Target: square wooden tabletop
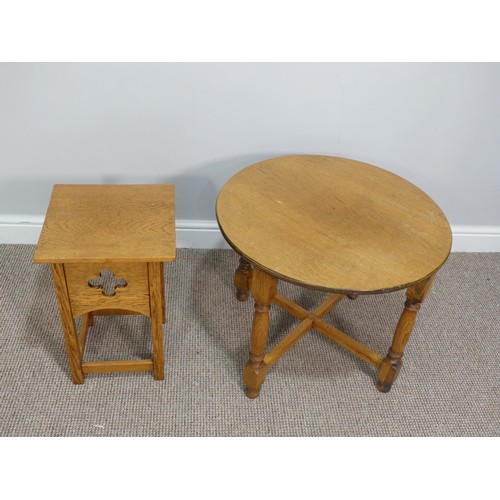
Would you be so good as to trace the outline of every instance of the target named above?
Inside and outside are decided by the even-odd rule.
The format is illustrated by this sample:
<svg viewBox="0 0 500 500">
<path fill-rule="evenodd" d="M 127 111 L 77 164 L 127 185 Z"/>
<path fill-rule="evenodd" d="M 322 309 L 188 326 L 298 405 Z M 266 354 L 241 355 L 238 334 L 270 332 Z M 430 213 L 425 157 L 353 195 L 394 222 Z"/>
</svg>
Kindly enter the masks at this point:
<svg viewBox="0 0 500 500">
<path fill-rule="evenodd" d="M 33 259 L 34 263 L 120 262 L 163 262 L 174 261 L 176 256 L 174 184 L 124 185 L 103 185 L 55 184 L 53 189 L 45 220 Z"/>
</svg>

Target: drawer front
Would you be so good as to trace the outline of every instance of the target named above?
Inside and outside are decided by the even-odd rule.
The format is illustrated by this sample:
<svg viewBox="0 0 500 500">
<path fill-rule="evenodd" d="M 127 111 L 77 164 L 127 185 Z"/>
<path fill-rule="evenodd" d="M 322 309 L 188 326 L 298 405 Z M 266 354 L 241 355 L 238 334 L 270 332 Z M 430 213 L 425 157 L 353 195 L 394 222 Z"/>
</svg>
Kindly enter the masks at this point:
<svg viewBox="0 0 500 500">
<path fill-rule="evenodd" d="M 64 264 L 66 278 L 70 299 L 73 317 L 79 316 L 90 311 L 106 309 L 120 309 L 133 311 L 150 317 L 149 284 L 147 263 L 90 263 L 88 264 Z"/>
</svg>

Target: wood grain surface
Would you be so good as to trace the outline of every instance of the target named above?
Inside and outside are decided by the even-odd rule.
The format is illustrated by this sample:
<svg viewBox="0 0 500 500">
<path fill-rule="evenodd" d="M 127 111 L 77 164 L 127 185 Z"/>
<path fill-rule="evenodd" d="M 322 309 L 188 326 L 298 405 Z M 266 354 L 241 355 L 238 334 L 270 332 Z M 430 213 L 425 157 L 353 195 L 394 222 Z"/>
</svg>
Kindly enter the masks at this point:
<svg viewBox="0 0 500 500">
<path fill-rule="evenodd" d="M 380 293 L 409 287 L 431 275 L 443 265 L 449 255 L 452 239 L 449 223 L 441 210 L 429 196 L 410 182 L 382 168 L 353 160 L 327 156 L 301 155 L 276 158 L 258 163 L 239 172 L 225 184 L 219 194 L 216 209 L 219 226 L 228 243 L 249 262 L 278 278 L 312 288 L 340 293 Z"/>
<path fill-rule="evenodd" d="M 73 381 L 74 384 L 84 384 L 84 377 L 82 369 L 80 349 L 76 327 L 73 317 L 70 301 L 66 284 L 65 272 L 63 264 L 51 264 L 52 273 L 55 290 L 58 303 L 63 332 L 67 350 L 69 363 Z"/>
<path fill-rule="evenodd" d="M 162 327 L 164 322 L 165 313 L 162 296 L 164 295 L 162 274 L 164 269 L 161 263 L 148 263 L 149 289 L 151 324 L 152 332 L 153 360 L 154 380 L 164 380 L 164 361 L 163 338 L 163 331 Z"/>
<path fill-rule="evenodd" d="M 144 371 L 153 371 L 153 361 L 149 359 L 145 359 L 143 360 L 127 360 L 105 361 L 98 361 L 84 362 L 82 365 L 83 373 L 96 373 L 119 372 Z"/>
<path fill-rule="evenodd" d="M 77 317 L 88 312 L 103 310 L 121 309 L 142 314 L 150 317 L 150 306 L 148 272 L 147 263 L 126 263 L 118 262 L 104 265 L 100 263 L 64 264 L 67 283 L 73 316 Z M 112 270 L 115 276 L 127 280 L 127 286 L 116 288 L 116 293 L 112 296 L 103 295 L 102 289 L 89 286 L 88 281 L 99 277 L 99 273 L 104 267 Z"/>
<path fill-rule="evenodd" d="M 55 184 L 39 240 L 33 259 L 35 263 L 76 262 L 115 262 L 119 261 L 138 262 L 163 262 L 174 261 L 176 256 L 174 198 L 174 186 L 166 184 L 136 185 L 69 185 Z"/>
</svg>

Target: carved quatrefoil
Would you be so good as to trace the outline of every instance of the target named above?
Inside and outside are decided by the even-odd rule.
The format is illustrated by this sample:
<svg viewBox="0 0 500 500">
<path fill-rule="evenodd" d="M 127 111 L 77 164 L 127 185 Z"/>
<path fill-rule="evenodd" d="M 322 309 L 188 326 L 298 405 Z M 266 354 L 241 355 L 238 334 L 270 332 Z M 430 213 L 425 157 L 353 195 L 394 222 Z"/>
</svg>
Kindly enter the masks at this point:
<svg viewBox="0 0 500 500">
<path fill-rule="evenodd" d="M 91 279 L 87 282 L 89 286 L 95 288 L 102 288 L 102 294 L 106 296 L 114 296 L 116 293 L 116 287 L 123 287 L 127 286 L 127 281 L 122 278 L 115 278 L 113 271 L 109 269 L 104 269 L 100 271 L 100 278 L 96 279 Z"/>
</svg>

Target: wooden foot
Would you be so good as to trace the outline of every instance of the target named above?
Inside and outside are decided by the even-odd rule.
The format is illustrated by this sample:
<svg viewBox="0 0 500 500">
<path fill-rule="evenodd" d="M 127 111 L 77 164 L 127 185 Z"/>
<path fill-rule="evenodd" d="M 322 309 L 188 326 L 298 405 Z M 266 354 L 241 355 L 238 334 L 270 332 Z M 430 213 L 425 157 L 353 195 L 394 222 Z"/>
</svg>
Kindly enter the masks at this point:
<svg viewBox="0 0 500 500">
<path fill-rule="evenodd" d="M 244 369 L 245 393 L 248 398 L 253 399 L 257 398 L 260 394 L 260 388 L 266 377 L 268 367 L 263 361 L 263 360 L 250 354 L 249 360 Z"/>
<path fill-rule="evenodd" d="M 248 298 L 251 284 L 252 276 L 252 265 L 247 260 L 240 256 L 239 262 L 239 266 L 235 272 L 234 280 L 234 284 L 236 288 L 237 292 L 236 296 L 239 301 L 246 301 Z"/>
<path fill-rule="evenodd" d="M 404 349 L 411 335 L 416 319 L 416 315 L 429 291 L 431 287 L 433 276 L 425 281 L 407 289 L 407 299 L 405 303 L 405 308 L 402 313 L 398 322 L 391 346 L 379 369 L 377 387 L 380 392 L 389 392 L 393 383 L 396 379 L 402 366 Z"/>
<path fill-rule="evenodd" d="M 384 359 L 380 367 L 378 377 L 377 387 L 379 391 L 385 393 L 389 392 L 391 388 L 393 383 L 397 377 L 401 368 L 402 364 L 402 354 L 398 354 L 389 349 L 388 353 Z"/>
<path fill-rule="evenodd" d="M 269 323 L 269 312 L 271 302 L 277 291 L 277 279 L 258 269 L 253 270 L 252 289 L 252 294 L 255 300 L 255 309 L 252 327 L 251 342 L 251 350 L 248 363 L 245 367 L 244 372 L 245 394 L 250 398 L 255 398 L 259 396 L 260 392 L 260 388 L 265 379 L 267 372 L 267 366 L 264 361 L 265 350 L 267 342 Z"/>
</svg>

